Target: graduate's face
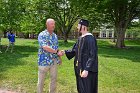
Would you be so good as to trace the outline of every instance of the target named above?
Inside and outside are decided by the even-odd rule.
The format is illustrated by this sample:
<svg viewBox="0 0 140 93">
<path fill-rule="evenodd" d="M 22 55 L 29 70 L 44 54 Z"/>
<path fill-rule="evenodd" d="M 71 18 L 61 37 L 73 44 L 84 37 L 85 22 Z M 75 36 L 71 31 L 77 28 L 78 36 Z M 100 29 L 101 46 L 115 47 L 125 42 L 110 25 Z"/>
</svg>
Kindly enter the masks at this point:
<svg viewBox="0 0 140 93">
<path fill-rule="evenodd" d="M 81 32 L 83 29 L 83 24 L 81 27 L 81 24 L 78 24 L 78 28 L 77 26 L 78 32 Z"/>
<path fill-rule="evenodd" d="M 82 25 L 81 27 L 81 24 L 78 24 L 78 28 L 77 26 L 78 32 L 83 33 L 81 32 L 85 31 L 85 29 L 86 27 Z"/>
</svg>

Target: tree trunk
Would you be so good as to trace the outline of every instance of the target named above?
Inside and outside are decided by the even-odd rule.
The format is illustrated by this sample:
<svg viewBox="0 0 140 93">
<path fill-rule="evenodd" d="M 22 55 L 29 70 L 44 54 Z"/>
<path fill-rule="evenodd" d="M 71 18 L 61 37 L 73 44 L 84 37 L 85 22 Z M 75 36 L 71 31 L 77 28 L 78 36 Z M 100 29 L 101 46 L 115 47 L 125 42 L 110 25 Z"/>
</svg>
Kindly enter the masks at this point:
<svg viewBox="0 0 140 93">
<path fill-rule="evenodd" d="M 28 39 L 29 37 L 29 33 L 25 33 L 24 36 L 25 39 Z"/>
<path fill-rule="evenodd" d="M 4 31 L 3 35 L 4 33 L 4 38 L 8 37 L 7 36 L 7 31 L 5 29 Z"/>
<path fill-rule="evenodd" d="M 64 43 L 67 43 L 68 41 L 67 42 L 68 36 L 65 32 L 64 37 Z"/>
<path fill-rule="evenodd" d="M 126 28 L 116 28 L 116 33 L 117 31 L 116 35 L 117 33 L 117 38 L 116 47 L 119 48 L 124 48 L 125 46 L 124 40 Z"/>
<path fill-rule="evenodd" d="M 116 29 L 114 27 L 114 33 L 113 42 L 116 43 Z"/>
</svg>

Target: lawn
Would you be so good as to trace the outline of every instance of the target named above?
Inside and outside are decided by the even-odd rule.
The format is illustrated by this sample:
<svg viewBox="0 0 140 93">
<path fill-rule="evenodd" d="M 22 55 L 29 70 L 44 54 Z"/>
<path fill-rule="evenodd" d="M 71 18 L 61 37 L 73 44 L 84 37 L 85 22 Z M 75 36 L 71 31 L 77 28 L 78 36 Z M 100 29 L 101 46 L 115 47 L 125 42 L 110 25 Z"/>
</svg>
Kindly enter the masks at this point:
<svg viewBox="0 0 140 93">
<path fill-rule="evenodd" d="M 99 93 L 140 93 L 140 40 L 129 40 L 125 41 L 125 42 L 128 47 L 129 48 L 123 49 L 118 49 L 112 46 L 115 45 L 109 40 L 98 40 L 98 45 L 99 67 Z M 6 39 L 2 39 L 3 48 L 2 51 L 3 52 L 0 56 L 0 88 L 9 89 L 16 91 L 20 93 L 36 93 L 37 77 L 37 70 L 38 72 L 37 63 L 37 58 L 38 44 L 37 40 L 25 39 L 16 39 L 16 45 L 13 53 L 8 52 L 4 53 L 5 48 L 6 50 L 6 45 L 8 44 L 8 40 Z M 58 72 L 57 89 L 57 93 L 77 93 L 76 90 L 76 86 L 74 73 L 73 66 L 73 60 L 69 60 L 64 56 L 63 58 L 62 56 L 63 63 L 62 65 L 58 67 Z M 65 44 L 61 40 L 59 41 L 60 49 L 70 49 L 73 45 L 75 41 L 69 41 L 69 43 Z M 48 93 L 49 75 L 47 75 L 44 88 L 45 93 L 47 92 Z"/>
</svg>

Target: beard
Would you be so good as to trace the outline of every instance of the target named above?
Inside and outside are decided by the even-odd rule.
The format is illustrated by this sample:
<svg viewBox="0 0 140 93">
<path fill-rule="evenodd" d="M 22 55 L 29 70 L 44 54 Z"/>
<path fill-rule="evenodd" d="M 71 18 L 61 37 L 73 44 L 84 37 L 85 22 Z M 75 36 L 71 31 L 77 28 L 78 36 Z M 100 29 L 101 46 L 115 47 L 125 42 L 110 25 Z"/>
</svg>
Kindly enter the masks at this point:
<svg viewBox="0 0 140 93">
<path fill-rule="evenodd" d="M 82 35 L 81 31 L 78 31 L 78 35 L 81 36 Z"/>
</svg>

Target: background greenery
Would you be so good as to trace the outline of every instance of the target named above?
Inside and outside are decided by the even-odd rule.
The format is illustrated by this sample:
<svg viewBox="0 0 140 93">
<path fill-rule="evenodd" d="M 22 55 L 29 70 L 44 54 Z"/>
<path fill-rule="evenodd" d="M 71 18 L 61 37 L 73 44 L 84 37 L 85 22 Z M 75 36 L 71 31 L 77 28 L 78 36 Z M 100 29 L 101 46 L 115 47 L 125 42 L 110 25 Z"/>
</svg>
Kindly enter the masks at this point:
<svg viewBox="0 0 140 93">
<path fill-rule="evenodd" d="M 62 34 L 65 43 L 66 42 L 67 42 L 68 37 L 74 26 L 77 21 L 82 18 L 87 19 L 90 21 L 90 29 L 91 33 L 94 29 L 100 32 L 100 28 L 105 25 L 111 25 L 112 29 L 114 29 L 116 38 L 117 39 L 116 46 L 116 47 L 121 48 L 125 47 L 124 38 L 126 32 L 129 27 L 130 31 L 139 34 L 140 30 L 139 26 L 140 22 L 140 4 L 139 0 L 0 0 L 0 31 L 2 31 L 6 38 L 6 32 L 9 31 L 22 32 L 24 33 L 24 37 L 27 38 L 29 37 L 29 33 L 36 34 L 45 29 L 45 22 L 47 18 L 54 18 L 56 22 L 56 32 L 58 32 Z M 138 24 L 136 29 L 132 28 L 131 28 L 133 24 L 132 22 L 134 19 L 138 20 L 136 24 Z"/>
</svg>

